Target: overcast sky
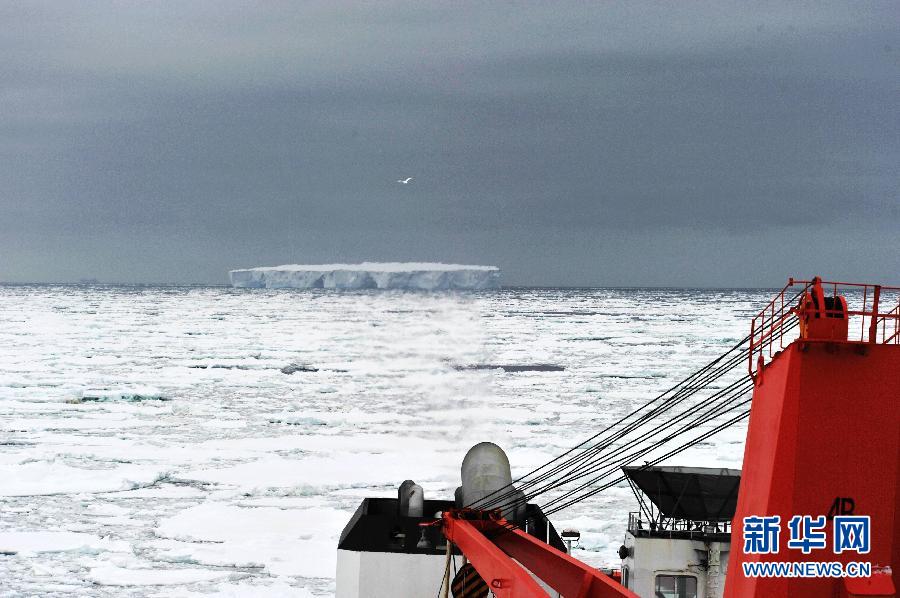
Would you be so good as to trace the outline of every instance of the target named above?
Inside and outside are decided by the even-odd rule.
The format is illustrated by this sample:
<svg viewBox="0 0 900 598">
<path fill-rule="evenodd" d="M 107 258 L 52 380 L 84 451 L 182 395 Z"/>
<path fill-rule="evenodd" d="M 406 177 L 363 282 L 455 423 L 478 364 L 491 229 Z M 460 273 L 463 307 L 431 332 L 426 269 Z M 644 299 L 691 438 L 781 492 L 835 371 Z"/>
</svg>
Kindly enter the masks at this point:
<svg viewBox="0 0 900 598">
<path fill-rule="evenodd" d="M 325 2 L 80 2 L 0 2 L 0 281 L 225 282 L 231 267 L 345 261 L 435 261 L 499 265 L 507 285 L 776 286 L 792 275 L 899 283 L 900 264 L 900 6 L 898 2 L 822 4 L 540 2 Z M 415 176 L 408 186 L 394 181 Z"/>
</svg>

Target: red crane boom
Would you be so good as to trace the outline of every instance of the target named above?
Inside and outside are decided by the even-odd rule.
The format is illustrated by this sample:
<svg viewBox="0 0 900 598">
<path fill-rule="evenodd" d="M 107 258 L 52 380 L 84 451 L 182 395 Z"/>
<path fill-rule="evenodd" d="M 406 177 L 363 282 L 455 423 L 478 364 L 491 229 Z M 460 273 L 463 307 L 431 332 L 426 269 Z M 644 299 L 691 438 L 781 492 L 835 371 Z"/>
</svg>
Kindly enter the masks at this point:
<svg viewBox="0 0 900 598">
<path fill-rule="evenodd" d="M 443 531 L 448 540 L 456 544 L 486 582 L 496 598 L 528 598 L 545 597 L 549 595 L 536 578 L 567 598 L 639 598 L 635 594 L 598 570 L 512 526 L 499 516 L 499 512 L 459 509 L 446 512 L 443 516 Z"/>
</svg>

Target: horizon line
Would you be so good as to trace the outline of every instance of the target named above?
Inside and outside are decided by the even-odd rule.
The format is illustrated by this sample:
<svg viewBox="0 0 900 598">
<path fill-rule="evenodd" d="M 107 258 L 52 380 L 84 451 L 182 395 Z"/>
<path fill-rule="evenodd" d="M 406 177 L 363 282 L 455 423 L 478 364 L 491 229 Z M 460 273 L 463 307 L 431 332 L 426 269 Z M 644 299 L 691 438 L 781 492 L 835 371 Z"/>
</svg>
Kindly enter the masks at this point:
<svg viewBox="0 0 900 598">
<path fill-rule="evenodd" d="M 541 289 L 545 290 L 562 289 L 622 289 L 699 290 L 779 290 L 781 286 L 740 286 L 686 285 L 682 286 L 645 284 L 623 285 L 586 284 L 564 285 L 542 285 L 515 284 L 498 286 L 494 288 L 474 290 L 461 288 L 461 292 L 485 292 L 523 289 Z M 174 282 L 121 282 L 81 281 L 30 281 L 26 282 L 6 281 L 0 281 L 0 286 L 67 286 L 88 287 L 92 286 L 119 287 L 182 287 L 205 288 L 237 288 L 228 283 Z M 249 291 L 269 290 L 286 291 L 321 291 L 322 289 L 278 288 L 280 289 L 239 289 Z M 325 289 L 346 291 L 342 289 Z M 373 290 L 371 289 L 355 289 L 359 290 Z"/>
</svg>

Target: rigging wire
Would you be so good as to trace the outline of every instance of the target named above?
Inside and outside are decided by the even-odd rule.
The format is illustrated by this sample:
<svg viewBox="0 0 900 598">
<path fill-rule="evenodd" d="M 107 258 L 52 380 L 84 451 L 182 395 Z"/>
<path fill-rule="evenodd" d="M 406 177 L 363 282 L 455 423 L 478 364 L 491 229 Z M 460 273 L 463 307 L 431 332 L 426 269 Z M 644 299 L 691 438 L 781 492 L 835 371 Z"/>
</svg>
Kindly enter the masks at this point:
<svg viewBox="0 0 900 598">
<path fill-rule="evenodd" d="M 716 401 L 709 402 L 705 411 L 681 427 L 654 442 L 648 444 L 647 440 L 655 438 L 670 428 L 673 423 L 678 423 L 697 413 L 695 409 L 688 409 L 679 414 L 675 419 L 660 423 L 645 435 L 622 446 L 617 453 L 602 456 L 592 461 L 589 466 L 575 473 L 548 483 L 528 495 L 524 500 L 529 500 L 561 486 L 603 471 L 604 474 L 585 483 L 574 490 L 579 490 L 598 481 L 612 472 L 617 471 L 624 465 L 646 455 L 660 446 L 716 418 L 731 412 L 739 406 L 733 404 L 745 395 L 752 387 L 752 380 L 738 380 L 716 394 Z M 516 501 L 510 501 L 499 508 L 509 508 L 515 505 Z M 630 450 L 627 454 L 622 454 Z"/>
<path fill-rule="evenodd" d="M 613 429 L 672 392 L 677 392 L 662 404 L 639 418 L 638 425 L 641 421 L 658 415 L 666 411 L 672 400 L 684 396 L 678 394 L 685 383 L 693 381 L 710 370 L 727 355 L 748 341 L 749 335 L 728 351 L 688 377 L 642 405 L 636 410 L 622 417 L 591 437 L 550 461 L 515 480 L 514 484 L 524 482 L 517 488 L 524 490 L 567 468 L 575 465 L 590 458 L 594 451 L 600 450 L 609 444 L 598 443 L 577 456 L 561 463 L 533 479 L 528 478 L 543 469 L 556 462 Z M 468 505 L 473 508 L 487 508 L 515 492 L 507 487 L 490 494 Z M 729 370 L 743 356 L 743 352 L 728 362 Z M 707 384 L 712 380 L 702 379 L 703 384 Z M 702 387 L 693 387 L 695 392 Z M 505 491 L 506 495 L 496 496 Z M 629 431 L 634 428 L 630 426 Z"/>
<path fill-rule="evenodd" d="M 610 446 L 615 442 L 643 425 L 652 418 L 670 409 L 675 405 L 682 402 L 697 391 L 699 387 L 695 387 L 692 391 L 687 393 L 677 394 L 667 400 L 664 404 L 645 414 L 624 428 L 615 432 L 612 436 L 597 444 L 576 457 L 567 461 L 531 480 L 526 484 L 519 487 L 523 490 L 545 481 L 564 470 L 570 473 L 579 465 L 587 462 L 602 451 Z M 703 389 L 727 370 L 733 369 L 734 365 L 743 358 L 739 355 L 721 367 L 722 371 L 702 379 Z M 513 492 L 509 492 L 485 503 L 490 506 L 501 503 L 509 498 Z"/>
<path fill-rule="evenodd" d="M 621 469 L 621 467 L 638 459 L 646 456 L 658 448 L 690 431 L 710 422 L 715 419 L 730 414 L 751 400 L 740 401 L 746 394 L 749 386 L 743 386 L 735 389 L 727 401 L 708 412 L 696 418 L 680 430 L 667 435 L 645 446 L 639 447 L 620 459 L 612 460 L 599 464 L 579 477 L 579 479 L 602 471 L 603 473 L 583 483 L 569 493 L 576 492 L 589 487 L 611 474 Z"/>
<path fill-rule="evenodd" d="M 752 397 L 734 405 L 734 402 L 752 389 L 753 383 L 751 379 L 745 378 L 729 386 L 734 390 L 727 399 L 687 424 L 684 428 L 665 437 L 649 446 L 633 452 L 625 458 L 620 459 L 618 463 L 607 468 L 603 475 L 598 476 L 561 496 L 554 499 L 544 506 L 551 507 L 550 513 L 558 511 L 558 503 L 597 483 L 618 469 L 628 461 L 644 455 L 660 447 L 689 430 L 722 416 L 731 413 L 742 406 L 750 404 Z M 749 414 L 749 410 L 739 416 L 731 419 L 696 438 L 687 442 L 677 449 L 652 460 L 647 464 L 655 464 L 666 458 L 679 453 L 743 419 Z M 592 490 L 588 491 L 572 502 L 566 503 L 564 508 L 594 495 L 598 491 L 620 483 L 625 480 L 625 476 L 621 476 L 610 484 L 606 484 L 596 491 Z M 796 321 L 786 327 L 774 340 L 778 340 L 797 325 Z M 595 466 L 592 471 L 596 473 L 601 467 Z M 657 431 L 666 424 L 656 427 Z M 651 436 L 657 435 L 655 430 Z"/>
<path fill-rule="evenodd" d="M 748 417 L 750 413 L 749 409 L 722 423 L 698 437 L 690 440 L 670 451 L 646 463 L 642 468 L 647 468 L 684 451 Z M 619 484 L 627 479 L 625 475 L 620 475 L 619 477 L 600 486 L 575 497 L 561 504 L 554 506 L 550 503 L 541 507 L 543 514 L 545 518 Z M 507 521 L 504 525 L 500 525 L 493 533 L 504 533 L 520 528 L 516 523 Z M 740 404 L 747 405 L 752 400 L 748 399 Z"/>
<path fill-rule="evenodd" d="M 595 456 L 605 449 L 610 447 L 614 442 L 623 438 L 632 432 L 638 429 L 653 418 L 662 413 L 685 401 L 689 397 L 694 395 L 698 391 L 694 390 L 688 393 L 673 396 L 662 405 L 649 413 L 644 415 L 610 437 L 586 451 L 577 457 L 545 473 L 519 488 L 524 490 L 544 481 L 564 470 L 568 470 L 564 476 L 577 470 L 578 466 L 590 461 Z M 704 380 L 704 388 L 727 372 L 723 371 L 722 373 Z M 508 497 L 511 493 L 488 502 L 489 507 L 498 504 Z M 740 362 L 743 358 L 739 355 L 735 359 Z M 726 369 L 733 369 L 733 364 Z"/>
<path fill-rule="evenodd" d="M 710 430 L 701 436 L 688 442 L 673 450 L 653 460 L 648 466 L 654 465 L 685 450 L 746 418 L 750 415 L 750 410 L 748 409 L 729 420 Z M 600 492 L 616 485 L 625 480 L 625 476 L 623 475 L 616 479 L 560 505 L 553 507 L 544 513 L 548 516 L 580 502 Z"/>
<path fill-rule="evenodd" d="M 751 339 L 749 334 L 717 358 L 635 410 L 559 456 L 518 478 L 514 483 L 521 483 L 518 489 L 511 485 L 496 491 L 466 506 L 477 508 L 509 508 L 564 484 L 597 472 L 605 463 L 609 463 L 610 455 L 602 455 L 603 451 L 632 432 L 708 387 L 747 359 L 751 350 L 749 346 L 743 348 Z M 752 387 L 751 380 L 744 378 L 746 387 L 732 383 L 678 416 L 674 421 L 679 421 L 696 408 L 712 404 L 715 400 L 728 396 L 726 406 Z M 686 427 L 664 438 L 662 442 L 666 442 L 684 433 L 695 426 L 730 412 L 735 406 L 726 411 L 714 410 L 707 413 L 704 419 L 697 418 Z M 780 309 L 764 315 L 760 326 L 765 327 L 783 315 L 800 295 L 801 291 Z M 567 456 L 611 431 L 611 435 L 573 457 L 563 460 Z M 660 400 L 664 401 L 621 429 L 614 429 Z M 780 328 L 772 340 L 778 340 L 797 325 L 795 320 L 791 325 Z M 623 443 L 619 448 L 619 453 L 639 444 L 646 437 Z M 633 452 L 628 457 L 645 454 L 661 444 L 656 442 L 651 447 Z M 671 421 L 654 429 L 650 437 L 654 436 Z M 534 487 L 540 484 L 545 484 L 533 492 L 518 493 Z M 740 392 L 729 396 L 728 391 L 736 389 Z M 739 352 L 730 358 L 725 358 L 736 351 Z"/>
</svg>

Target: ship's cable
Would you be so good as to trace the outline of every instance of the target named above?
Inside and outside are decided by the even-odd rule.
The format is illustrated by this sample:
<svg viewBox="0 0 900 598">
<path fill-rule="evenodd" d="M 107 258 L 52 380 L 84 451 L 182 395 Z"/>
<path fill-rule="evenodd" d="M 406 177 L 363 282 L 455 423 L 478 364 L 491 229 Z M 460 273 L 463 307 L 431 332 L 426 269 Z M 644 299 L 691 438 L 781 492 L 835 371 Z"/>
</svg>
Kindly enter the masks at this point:
<svg viewBox="0 0 900 598">
<path fill-rule="evenodd" d="M 531 500 L 561 486 L 580 480 L 603 471 L 604 474 L 578 487 L 576 491 L 596 482 L 625 465 L 645 456 L 661 446 L 717 418 L 727 415 L 741 405 L 736 404 L 752 387 L 752 381 L 744 379 L 736 381 L 720 391 L 703 404 L 686 409 L 671 420 L 659 423 L 655 427 L 643 432 L 640 437 L 615 448 L 615 452 L 601 455 L 574 472 L 562 477 L 556 478 L 529 492 L 525 500 Z M 496 508 L 507 509 L 514 507 L 523 499 L 519 496 L 518 500 L 509 500 Z M 693 415 L 694 417 L 675 430 L 671 430 L 673 424 L 679 424 Z"/>
<path fill-rule="evenodd" d="M 749 409 L 740 413 L 736 416 L 708 431 L 701 436 L 690 441 L 656 458 L 643 467 L 649 467 L 684 451 L 718 433 L 747 418 L 751 414 Z M 564 503 L 553 507 L 544 512 L 546 516 L 551 515 L 584 500 L 620 483 L 625 480 L 625 476 L 623 475 L 609 482 L 602 486 L 580 495 Z"/>
<path fill-rule="evenodd" d="M 602 430 L 555 458 L 516 479 L 511 485 L 496 491 L 466 506 L 483 509 L 494 508 L 507 509 L 528 501 L 551 490 L 595 474 L 611 466 L 616 468 L 639 455 L 645 455 L 660 444 L 646 442 L 658 436 L 662 430 L 682 421 L 699 410 L 708 408 L 700 417 L 665 437 L 663 442 L 667 442 L 685 433 L 697 425 L 729 414 L 733 408 L 733 402 L 752 387 L 752 382 L 747 378 L 733 382 L 696 404 L 690 406 L 670 420 L 658 425 L 647 435 L 646 429 L 652 422 L 713 385 L 749 359 L 753 339 L 748 335 L 700 369 Z M 760 327 L 768 326 L 791 312 L 793 303 L 803 291 L 784 303 L 781 308 L 764 315 Z M 790 325 L 780 328 L 773 340 L 779 340 L 798 323 L 794 320 Z M 627 438 L 634 433 L 640 434 L 637 438 Z"/>
<path fill-rule="evenodd" d="M 728 355 L 737 350 L 749 341 L 749 335 L 727 351 L 700 369 L 618 420 L 610 424 L 597 433 L 553 459 L 513 481 L 517 488 L 524 491 L 558 473 L 586 461 L 624 434 L 632 431 L 649 419 L 664 413 L 680 399 L 684 399 L 709 385 L 712 381 L 718 378 L 720 370 L 716 368 Z M 505 500 L 516 491 L 506 488 L 494 492 L 466 506 L 474 508 L 488 508 Z M 739 362 L 746 358 L 746 352 L 742 351 L 725 362 L 722 372 L 730 370 Z M 603 439 L 569 460 L 565 458 L 592 442 L 601 438 Z M 643 410 L 660 401 L 661 403 L 643 415 L 639 415 Z M 634 422 L 626 423 L 632 417 L 638 417 Z M 606 434 L 611 432 L 612 437 L 602 438 Z M 625 427 L 615 431 L 624 423 Z M 707 376 L 711 370 L 713 375 Z"/>
<path fill-rule="evenodd" d="M 514 506 L 523 499 L 528 500 L 551 489 L 592 472 L 597 472 L 597 458 L 617 441 L 638 429 L 652 419 L 670 410 L 698 392 L 705 389 L 739 365 L 746 362 L 749 354 L 749 347 L 743 348 L 749 340 L 749 335 L 717 358 L 684 380 L 603 430 L 551 461 L 519 478 L 516 482 L 523 482 L 518 488 L 526 492 L 524 497 L 508 487 L 485 497 L 471 506 L 478 508 L 501 508 Z M 574 457 L 560 462 L 554 467 L 546 468 L 618 426 L 653 403 L 669 394 L 675 391 L 659 405 Z M 780 329 L 774 340 L 779 340 L 798 323 L 795 321 Z M 734 383 L 699 404 L 695 408 L 722 396 L 722 392 L 734 387 Z M 790 309 L 791 300 L 784 309 L 770 315 L 767 319 L 773 321 Z M 749 379 L 745 378 L 747 385 L 741 392 L 746 392 L 751 386 Z M 545 484 L 534 491 L 530 489 L 539 484 Z M 736 351 L 740 351 L 728 359 L 724 358 Z M 656 429 L 675 423 L 670 421 Z M 680 435 L 683 431 L 669 436 L 673 438 Z M 619 450 L 632 446 L 626 443 Z"/>
</svg>

